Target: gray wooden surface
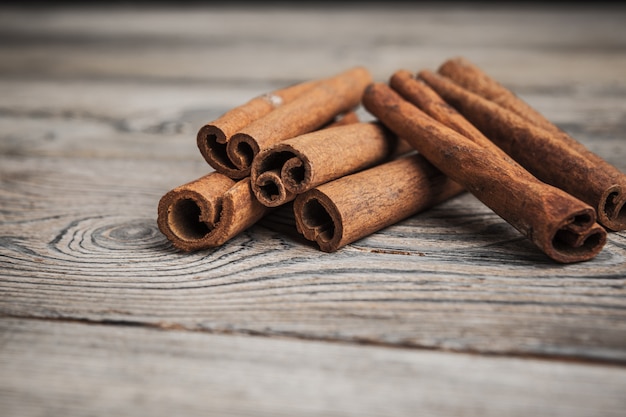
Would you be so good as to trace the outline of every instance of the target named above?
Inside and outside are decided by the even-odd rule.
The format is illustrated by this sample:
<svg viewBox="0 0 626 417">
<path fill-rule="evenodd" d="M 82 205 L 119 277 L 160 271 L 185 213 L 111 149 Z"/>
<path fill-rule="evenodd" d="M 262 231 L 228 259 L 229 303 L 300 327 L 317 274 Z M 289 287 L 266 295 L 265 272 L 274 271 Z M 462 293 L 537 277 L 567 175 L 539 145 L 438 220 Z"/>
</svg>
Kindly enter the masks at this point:
<svg viewBox="0 0 626 417">
<path fill-rule="evenodd" d="M 373 234 L 332 254 L 323 253 L 296 233 L 290 207 L 285 206 L 218 249 L 186 254 L 176 251 L 156 228 L 156 206 L 163 193 L 210 171 L 195 145 L 195 133 L 204 123 L 259 94 L 298 81 L 329 76 L 355 65 L 366 65 L 377 81 L 385 81 L 396 69 L 436 69 L 446 58 L 462 55 L 476 63 L 594 151 L 626 173 L 626 8 L 602 6 L 494 6 L 469 3 L 398 5 L 380 3 L 361 6 L 176 7 L 0 8 L 0 414 L 4 416 L 206 415 L 261 416 L 622 416 L 626 405 L 626 232 L 610 233 L 605 249 L 592 261 L 568 265 L 555 264 L 469 193 Z"/>
</svg>

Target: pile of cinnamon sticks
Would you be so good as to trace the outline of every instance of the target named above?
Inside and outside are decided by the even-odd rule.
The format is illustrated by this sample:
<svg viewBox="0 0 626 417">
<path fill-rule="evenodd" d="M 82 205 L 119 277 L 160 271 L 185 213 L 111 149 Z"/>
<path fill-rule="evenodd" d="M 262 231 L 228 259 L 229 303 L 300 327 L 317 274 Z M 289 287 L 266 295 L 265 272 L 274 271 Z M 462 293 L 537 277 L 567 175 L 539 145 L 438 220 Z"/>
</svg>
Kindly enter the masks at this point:
<svg viewBox="0 0 626 417">
<path fill-rule="evenodd" d="M 254 98 L 202 127 L 197 134 L 197 146 L 213 172 L 167 192 L 158 204 L 158 227 L 176 248 L 187 251 L 218 247 L 251 226 L 276 207 L 292 202 L 297 231 L 328 253 L 466 191 L 474 195 L 556 262 L 567 263 L 592 260 L 606 244 L 607 231 L 626 230 L 626 175 L 582 145 L 464 57 L 445 61 L 436 72 L 425 70 L 413 73 L 403 69 L 396 71 L 387 82 L 375 82 L 366 68 L 356 67 L 327 78 L 300 83 Z M 361 122 L 356 112 L 361 104 L 375 119 Z"/>
</svg>

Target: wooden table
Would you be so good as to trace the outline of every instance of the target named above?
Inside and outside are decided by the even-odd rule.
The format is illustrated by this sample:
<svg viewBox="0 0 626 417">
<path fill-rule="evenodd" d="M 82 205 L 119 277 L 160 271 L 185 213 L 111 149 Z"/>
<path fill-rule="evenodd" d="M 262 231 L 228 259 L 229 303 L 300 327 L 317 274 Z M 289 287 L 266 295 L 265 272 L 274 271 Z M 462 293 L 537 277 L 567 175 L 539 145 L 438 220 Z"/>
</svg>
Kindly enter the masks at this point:
<svg viewBox="0 0 626 417">
<path fill-rule="evenodd" d="M 435 69 L 447 58 L 465 55 L 599 155 L 626 173 L 626 12 L 625 8 L 568 6 L 391 5 L 226 7 L 134 7 L 122 4 L 116 7 L 0 9 L 0 414 L 4 416 L 524 416 L 623 416 L 626 408 L 626 232 L 610 233 L 604 250 L 592 261 L 566 265 L 556 264 L 468 192 L 328 255 L 297 235 L 289 207 L 283 207 L 218 249 L 185 254 L 174 249 L 156 227 L 157 202 L 166 191 L 211 171 L 194 144 L 198 127 L 257 95 L 295 82 L 332 75 L 355 65 L 365 65 L 377 81 L 386 81 L 396 69 Z"/>
</svg>

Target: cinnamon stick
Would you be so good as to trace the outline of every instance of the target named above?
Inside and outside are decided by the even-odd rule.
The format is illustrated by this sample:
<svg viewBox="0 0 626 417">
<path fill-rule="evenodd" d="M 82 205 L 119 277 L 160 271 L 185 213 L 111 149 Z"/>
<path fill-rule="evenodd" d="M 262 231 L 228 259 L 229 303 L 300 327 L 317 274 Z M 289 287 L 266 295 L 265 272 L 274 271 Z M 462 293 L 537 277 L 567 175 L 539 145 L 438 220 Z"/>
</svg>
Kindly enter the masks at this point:
<svg viewBox="0 0 626 417">
<path fill-rule="evenodd" d="M 447 101 L 455 107 L 487 136 L 537 177 L 568 192 L 596 208 L 599 223 L 611 230 L 617 231 L 626 229 L 626 175 L 552 123 L 541 114 L 509 90 L 464 58 L 456 58 L 446 61 L 439 69 L 440 76 L 429 71 L 421 71 L 418 76 L 425 80 Z"/>
<path fill-rule="evenodd" d="M 270 209 L 259 203 L 251 192 L 249 178 L 236 181 L 218 172 L 212 172 L 207 175 L 173 189 L 166 193 L 159 201 L 157 223 L 160 230 L 174 246 L 184 251 L 190 251 L 218 247 L 251 226 L 263 217 Z"/>
<path fill-rule="evenodd" d="M 510 90 L 490 76 L 477 66 L 464 57 L 455 57 L 445 61 L 436 71 L 440 74 L 451 79 L 464 88 L 516 113 L 520 116 L 549 131 L 563 133 L 565 133 L 546 118 L 539 112 L 517 96 L 514 92 Z M 576 141 L 576 146 L 581 145 Z"/>
<path fill-rule="evenodd" d="M 413 153 L 325 183 L 298 195 L 294 202 L 294 213 L 297 230 L 307 239 L 316 242 L 322 251 L 333 252 L 344 246 L 448 199 L 462 192 L 463 188 L 443 174 L 419 154 Z"/>
<path fill-rule="evenodd" d="M 595 212 L 593 208 L 562 190 L 542 182 L 513 161 L 506 161 L 500 152 L 494 149 L 495 145 L 487 146 L 480 144 L 437 121 L 403 98 L 386 83 L 372 83 L 366 90 L 363 97 L 363 106 L 399 136 L 405 138 L 426 158 L 442 172 L 465 188 L 530 240 L 550 258 L 561 263 L 586 261 L 596 256 L 606 243 L 606 230 L 596 222 Z"/>
<path fill-rule="evenodd" d="M 226 151 L 227 143 L 234 134 L 256 120 L 264 116 L 283 104 L 289 103 L 315 86 L 315 81 L 307 81 L 276 90 L 256 97 L 243 104 L 228 111 L 213 121 L 201 127 L 197 134 L 197 145 L 202 155 L 209 165 L 219 172 L 231 177 L 238 176 L 238 170 L 229 159 Z"/>
<path fill-rule="evenodd" d="M 389 159 L 393 154 L 411 151 L 407 142 L 399 140 L 393 133 L 377 122 L 361 122 L 353 124 L 332 127 L 301 135 L 276 144 L 262 151 L 255 157 L 251 170 L 251 185 L 256 198 L 263 204 L 269 207 L 275 207 L 293 200 L 295 196 L 326 182 L 364 169 Z"/>
<path fill-rule="evenodd" d="M 280 106 L 261 117 L 240 128 L 227 140 L 224 149 L 215 151 L 229 160 L 226 164 L 229 169 L 222 169 L 224 173 L 232 178 L 243 178 L 249 175 L 253 159 L 262 150 L 278 142 L 306 133 L 314 131 L 329 123 L 337 116 L 355 109 L 359 105 L 364 88 L 371 80 L 371 76 L 368 70 L 362 67 L 355 67 L 334 76 L 316 81 L 312 88 L 306 90 L 296 98 Z M 206 136 L 206 128 L 198 134 L 198 146 L 212 145 L 217 142 L 210 137 Z"/>
<path fill-rule="evenodd" d="M 390 87 L 402 96 L 402 98 L 413 104 L 425 113 L 434 119 L 463 135 L 469 138 L 474 142 L 483 146 L 490 146 L 508 161 L 512 160 L 503 151 L 493 145 L 489 139 L 460 113 L 433 90 L 426 85 L 422 80 L 417 79 L 413 73 L 404 69 L 400 69 L 393 73 L 389 81 Z"/>
</svg>

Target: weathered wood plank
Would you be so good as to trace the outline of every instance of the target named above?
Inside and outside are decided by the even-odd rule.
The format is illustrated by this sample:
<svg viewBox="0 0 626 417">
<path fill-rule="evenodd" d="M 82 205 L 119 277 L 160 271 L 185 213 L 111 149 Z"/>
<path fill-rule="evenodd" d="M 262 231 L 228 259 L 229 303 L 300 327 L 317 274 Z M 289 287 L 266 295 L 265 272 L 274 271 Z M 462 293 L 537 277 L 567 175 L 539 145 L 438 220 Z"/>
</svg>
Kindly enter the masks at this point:
<svg viewBox="0 0 626 417">
<path fill-rule="evenodd" d="M 626 10 L 621 6 L 594 8 L 559 4 L 543 5 L 484 6 L 469 4 L 418 4 L 384 4 L 371 7 L 347 5 L 336 7 L 326 4 L 309 7 L 212 7 L 189 10 L 168 7 L 144 10 L 139 7 L 103 8 L 48 8 L 4 11 L 0 17 L 0 55 L 12 58 L 0 60 L 0 74 L 12 77 L 50 77 L 62 79 L 116 77 L 130 79 L 217 79 L 231 82 L 277 80 L 295 80 L 320 76 L 320 72 L 335 73 L 355 64 L 369 66 L 377 78 L 384 78 L 399 67 L 416 68 L 436 66 L 449 56 L 467 54 L 480 65 L 488 67 L 502 81 L 518 86 L 527 85 L 529 80 L 548 89 L 554 79 L 576 84 L 582 80 L 593 83 L 596 78 L 624 85 L 623 68 L 626 63 L 625 47 L 626 37 L 622 28 Z"/>
<path fill-rule="evenodd" d="M 288 209 L 277 213 L 219 249 L 186 255 L 174 251 L 155 226 L 155 205 L 164 189 L 201 169 L 202 164 L 171 160 L 167 169 L 151 160 L 134 159 L 32 158 L 12 158 L 3 161 L 2 205 L 3 209 L 1 311 L 10 315 L 142 322 L 160 325 L 178 325 L 192 329 L 228 330 L 310 338 L 346 340 L 499 353 L 577 356 L 593 359 L 626 360 L 626 318 L 624 282 L 626 267 L 626 238 L 623 233 L 612 234 L 605 250 L 593 262 L 565 266 L 553 264 L 493 213 L 467 194 L 362 240 L 337 253 L 325 254 L 295 236 Z"/>
<path fill-rule="evenodd" d="M 40 387 L 29 392 L 17 365 L 51 350 L 58 363 L 31 362 L 52 379 L 67 376 L 73 381 L 58 393 L 77 409 L 61 408 L 59 414 L 78 414 L 91 404 L 108 404 L 119 381 L 137 399 L 152 398 L 137 387 L 144 379 L 123 383 L 128 363 L 138 358 L 128 351 L 110 376 L 85 354 L 95 342 L 98 359 L 115 353 L 102 339 L 109 334 L 120 346 L 135 346 L 132 341 L 167 345 L 151 357 L 160 366 L 153 391 L 173 396 L 191 411 L 203 406 L 165 381 L 164 372 L 198 367 L 194 343 L 226 353 L 235 345 L 239 355 L 226 367 L 236 373 L 255 358 L 251 349 L 275 350 L 257 373 L 284 366 L 278 375 L 285 376 L 308 359 L 360 357 L 363 347 L 334 354 L 335 345 L 272 340 L 149 331 L 141 326 L 385 345 L 508 355 L 531 355 L 626 363 L 626 233 L 612 233 L 604 251 L 590 263 L 556 265 L 468 193 L 355 243 L 334 254 L 324 254 L 295 235 L 288 207 L 278 211 L 219 249 L 192 254 L 176 253 L 155 227 L 157 199 L 173 187 L 208 172 L 194 143 L 199 125 L 262 92 L 293 82 L 333 74 L 355 64 L 367 66 L 380 81 L 399 68 L 434 68 L 451 55 L 465 54 L 611 163 L 626 172 L 626 102 L 624 9 L 511 9 L 429 8 L 322 10 L 160 10 L 145 12 L 127 8 L 96 10 L 59 9 L 2 11 L 0 20 L 0 315 L 47 319 L 51 322 L 8 320 L 6 335 L 27 335 L 10 349 L 32 346 L 31 357 L 11 349 L 3 370 L 11 371 L 1 383 L 23 387 L 8 403 L 16 405 L 30 393 L 46 402 L 53 396 Z M 572 416 L 598 403 L 601 374 L 612 382 L 604 411 L 609 416 L 622 402 L 612 394 L 624 387 L 622 369 L 536 361 L 506 360 L 373 348 L 372 355 L 383 355 L 385 367 L 399 354 L 400 361 L 461 361 L 460 368 L 476 377 L 465 385 L 489 390 L 519 372 L 511 386 L 523 385 L 533 396 L 542 386 L 529 383 L 549 379 L 551 385 L 537 407 Z M 313 413 L 329 410 L 331 401 L 346 401 L 337 415 L 376 413 L 385 399 L 378 395 L 351 408 L 357 387 L 368 393 L 380 389 L 401 411 L 429 401 L 425 395 L 415 403 L 407 391 L 393 394 L 404 382 L 432 374 L 432 367 L 384 380 L 383 371 L 347 361 L 358 370 L 342 376 L 346 388 L 317 397 Z M 448 370 L 435 385 L 443 392 L 454 391 L 472 411 L 486 408 L 488 398 L 463 394 Z M 268 411 L 278 411 L 295 389 L 279 381 Z M 215 407 L 229 407 L 239 389 L 253 398 L 259 387 L 238 382 Z M 517 403 L 507 386 L 492 415 L 511 400 L 526 416 L 533 405 Z M 174 338 L 187 340 L 182 362 L 157 361 L 176 351 Z M 57 318 L 120 325 L 103 327 L 54 323 Z M 62 364 L 75 364 L 70 354 L 84 361 L 81 375 L 69 375 Z M 53 346 L 66 336 L 81 341 L 64 353 Z M 324 374 L 308 385 L 312 390 L 327 386 L 334 375 Z M 223 382 L 203 374 L 185 384 Z M 238 414 L 250 413 L 257 401 L 237 406 Z M 438 390 L 422 382 L 415 391 L 432 393 Z M 89 399 L 87 388 L 100 389 L 103 396 Z M 105 379 L 84 385 L 92 371 Z M 310 353 L 288 359 L 301 346 Z M 370 375 L 377 385 L 358 386 Z M 567 400 L 583 407 L 570 410 Z M 131 331 L 120 324 L 138 324 Z M 53 334 L 40 327 L 50 323 Z M 217 356 L 210 363 L 220 369 Z"/>
<path fill-rule="evenodd" d="M 625 407 L 626 369 L 601 366 L 527 359 L 501 358 L 427 351 L 417 351 L 234 335 L 214 335 L 195 332 L 163 331 L 140 327 L 110 326 L 2 318 L 0 323 L 0 403 L 4 415 L 26 417 L 47 415 L 72 416 L 147 415 L 156 417 L 178 415 L 197 416 L 413 416 L 417 413 L 430 416 L 568 416 L 621 416 Z"/>
<path fill-rule="evenodd" d="M 325 255 L 295 237 L 288 211 L 280 212 L 218 250 L 189 255 L 174 252 L 154 225 L 157 199 L 169 188 L 202 174 L 206 168 L 185 135 L 158 135 L 141 132 L 119 133 L 100 123 L 48 120 L 43 123 L 55 139 L 46 141 L 46 135 L 23 135 L 21 143 L 2 141 L 17 148 L 2 164 L 3 270 L 1 311 L 20 316 L 61 317 L 180 325 L 189 328 L 292 335 L 297 337 L 346 340 L 462 350 L 519 354 L 551 354 L 624 361 L 626 336 L 624 300 L 625 242 L 623 234 L 612 234 L 604 252 L 591 263 L 565 267 L 549 262 L 519 235 L 468 194 L 436 209 L 410 219 L 356 243 L 337 254 Z M 23 123 L 20 132 L 42 129 L 35 119 Z M 87 131 L 94 139 L 83 142 Z"/>
</svg>

